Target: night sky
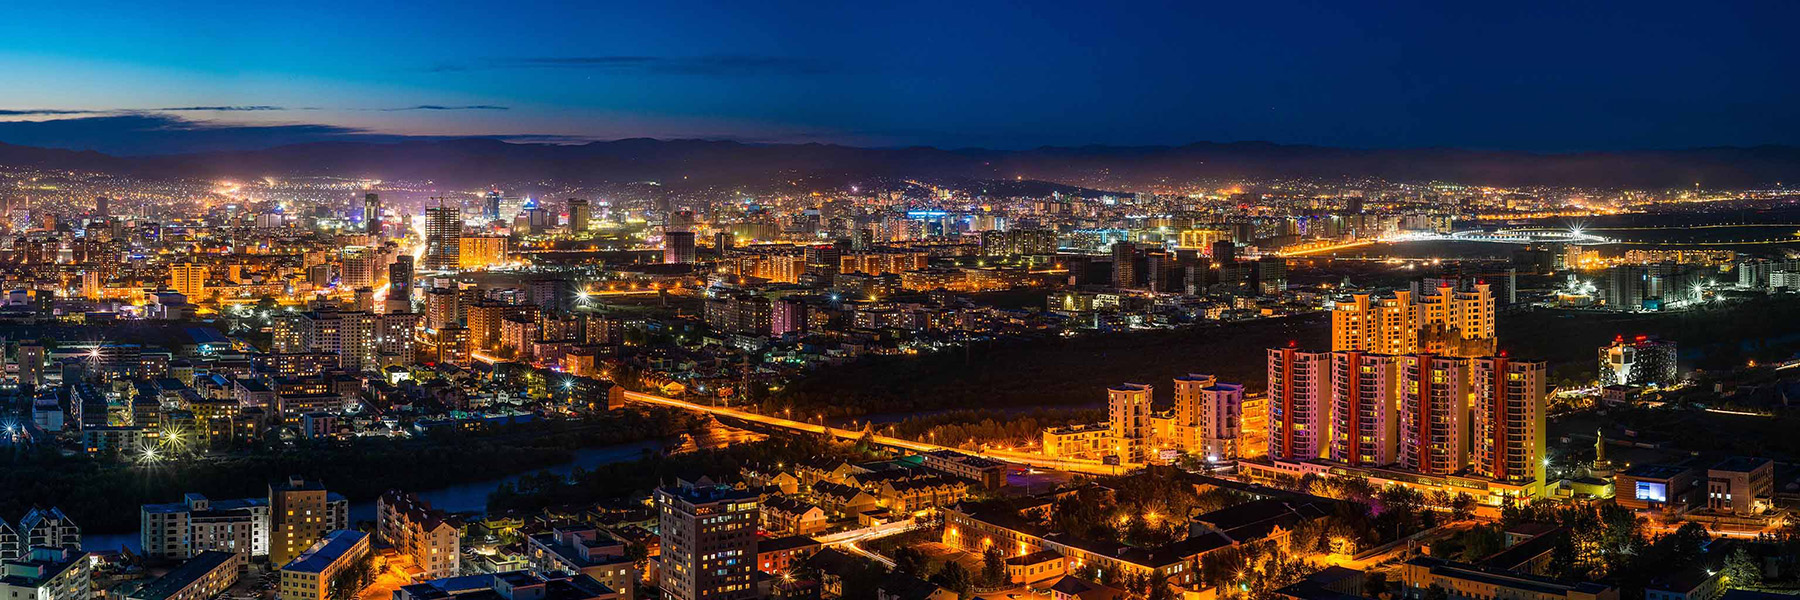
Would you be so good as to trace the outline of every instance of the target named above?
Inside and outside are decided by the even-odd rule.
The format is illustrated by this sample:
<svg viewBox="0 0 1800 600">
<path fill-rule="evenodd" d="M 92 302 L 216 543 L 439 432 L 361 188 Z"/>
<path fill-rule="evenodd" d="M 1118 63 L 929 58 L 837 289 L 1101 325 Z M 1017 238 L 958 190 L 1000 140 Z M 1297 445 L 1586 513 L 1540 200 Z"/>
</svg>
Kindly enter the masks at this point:
<svg viewBox="0 0 1800 600">
<path fill-rule="evenodd" d="M 1536 6 L 1466 2 L 977 2 L 721 3 L 706 5 L 665 2 L 326 2 L 201 4 L 122 2 L 75 8 L 60 2 L 8 3 L 0 20 L 0 141 L 136 154 L 261 146 L 326 139 L 396 140 L 396 136 L 485 136 L 551 142 L 642 137 L 1006 148 L 1086 144 L 1139 145 L 1248 140 L 1358 147 L 1429 147 L 1561 151 L 1800 143 L 1800 2 L 1559 2 Z"/>
</svg>

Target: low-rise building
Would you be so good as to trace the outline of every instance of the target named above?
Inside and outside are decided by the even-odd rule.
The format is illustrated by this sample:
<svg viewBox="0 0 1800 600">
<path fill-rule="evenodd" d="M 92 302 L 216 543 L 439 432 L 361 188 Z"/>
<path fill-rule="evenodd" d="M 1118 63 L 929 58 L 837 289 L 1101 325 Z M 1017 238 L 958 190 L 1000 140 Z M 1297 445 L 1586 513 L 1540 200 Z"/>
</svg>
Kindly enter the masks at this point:
<svg viewBox="0 0 1800 600">
<path fill-rule="evenodd" d="M 87 600 L 92 597 L 92 576 L 88 554 L 76 549 L 66 548 L 34 547 L 20 557 L 0 562 L 0 598 L 17 598 L 23 600 Z"/>
<path fill-rule="evenodd" d="M 555 527 L 551 531 L 527 537 L 527 554 L 533 565 L 539 571 L 587 575 L 628 598 L 634 597 L 638 573 L 636 562 L 626 557 L 626 545 L 616 538 L 602 534 L 597 528 L 581 525 Z"/>
<path fill-rule="evenodd" d="M 208 550 L 200 552 L 183 564 L 126 596 L 126 600 L 209 600 L 221 594 L 237 582 L 243 559 L 240 553 Z"/>
<path fill-rule="evenodd" d="M 1418 557 L 1403 563 L 1401 571 L 1404 597 L 1410 599 L 1424 599 L 1432 587 L 1442 589 L 1451 600 L 1484 600 L 1498 598 L 1513 600 L 1618 600 L 1618 588 L 1594 582 L 1571 582 L 1427 557 Z"/>
<path fill-rule="evenodd" d="M 269 527 L 269 505 L 265 498 L 251 498 L 213 501 L 198 493 L 185 494 L 182 502 L 163 504 L 145 504 L 140 507 L 140 546 L 146 557 L 163 560 L 185 560 L 207 551 L 221 551 L 239 554 L 243 558 L 268 555 Z"/>
<path fill-rule="evenodd" d="M 390 489 L 377 499 L 377 537 L 403 555 L 409 556 L 424 579 L 441 579 L 460 575 L 461 539 L 462 522 L 410 493 Z"/>
<path fill-rule="evenodd" d="M 442 579 L 403 586 L 394 592 L 393 600 L 626 600 L 630 598 L 585 575 L 544 574 L 521 570 L 475 575 Z"/>
<path fill-rule="evenodd" d="M 984 489 L 997 489 L 1006 485 L 1007 466 L 1003 463 L 946 449 L 942 449 L 924 453 L 924 466 L 929 469 L 974 482 Z"/>
<path fill-rule="evenodd" d="M 828 519 L 824 510 L 817 506 L 791 497 L 775 495 L 764 498 L 761 507 L 762 529 L 772 535 L 809 535 L 824 529 Z"/>
<path fill-rule="evenodd" d="M 1745 457 L 1733 457 L 1715 465 L 1708 470 L 1707 507 L 1715 512 L 1744 516 L 1760 514 L 1770 506 L 1773 494 L 1773 461 L 1765 458 Z"/>
<path fill-rule="evenodd" d="M 370 540 L 367 534 L 355 530 L 340 529 L 329 533 L 280 568 L 280 578 L 276 593 L 277 600 L 329 600 L 331 582 L 340 573 L 352 568 L 370 556 Z"/>
</svg>

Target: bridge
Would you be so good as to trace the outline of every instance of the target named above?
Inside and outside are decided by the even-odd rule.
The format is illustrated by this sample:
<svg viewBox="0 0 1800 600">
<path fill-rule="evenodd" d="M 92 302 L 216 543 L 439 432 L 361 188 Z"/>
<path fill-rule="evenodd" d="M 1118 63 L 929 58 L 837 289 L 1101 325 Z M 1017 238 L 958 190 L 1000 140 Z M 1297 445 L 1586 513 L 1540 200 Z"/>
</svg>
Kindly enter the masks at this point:
<svg viewBox="0 0 1800 600">
<path fill-rule="evenodd" d="M 1121 475 L 1143 465 L 1134 463 L 1111 465 L 1097 461 L 1053 458 L 1027 452 L 992 449 L 973 451 L 881 435 L 872 435 L 873 442 L 885 446 L 923 453 L 940 450 L 949 450 L 1010 464 L 1095 475 Z M 622 395 L 626 401 L 665 406 L 696 412 L 729 417 L 799 432 L 830 435 L 840 439 L 854 440 L 863 438 L 865 432 L 791 420 L 727 407 L 705 405 L 641 392 L 623 391 Z"/>
</svg>

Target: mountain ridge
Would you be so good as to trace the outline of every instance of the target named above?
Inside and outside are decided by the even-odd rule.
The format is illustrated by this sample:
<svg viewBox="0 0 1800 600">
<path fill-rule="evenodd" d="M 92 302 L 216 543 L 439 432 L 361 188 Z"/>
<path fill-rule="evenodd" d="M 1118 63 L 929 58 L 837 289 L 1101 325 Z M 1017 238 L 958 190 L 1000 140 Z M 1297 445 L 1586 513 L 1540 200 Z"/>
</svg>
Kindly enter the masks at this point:
<svg viewBox="0 0 1800 600">
<path fill-rule="evenodd" d="M 818 143 L 756 143 L 726 140 L 630 138 L 573 144 L 525 143 L 486 138 L 435 138 L 397 141 L 318 141 L 256 149 L 141 156 L 116 156 L 93 151 L 0 144 L 0 164 L 112 172 L 142 176 L 229 178 L 272 176 L 330 176 L 433 180 L 457 185 L 526 180 L 563 180 L 592 183 L 615 183 L 652 180 L 693 185 L 750 185 L 803 180 L 822 188 L 879 178 L 994 180 L 1033 179 L 1072 185 L 1128 188 L 1211 179 L 1330 179 L 1372 177 L 1393 181 L 1445 181 L 1472 185 L 1658 188 L 1680 187 L 1747 188 L 1800 180 L 1800 147 L 1775 145 L 1555 153 L 1444 148 L 1366 149 L 1250 141 L 1193 143 L 1176 146 L 1046 146 L 1025 150 L 915 146 L 884 148 Z"/>
</svg>

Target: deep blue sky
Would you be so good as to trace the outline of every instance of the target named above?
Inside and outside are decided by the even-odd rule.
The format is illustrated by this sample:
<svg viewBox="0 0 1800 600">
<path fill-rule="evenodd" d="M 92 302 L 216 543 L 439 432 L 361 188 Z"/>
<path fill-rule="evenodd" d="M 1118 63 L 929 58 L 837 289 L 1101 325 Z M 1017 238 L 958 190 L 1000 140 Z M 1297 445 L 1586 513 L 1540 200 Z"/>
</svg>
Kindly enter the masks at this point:
<svg viewBox="0 0 1800 600">
<path fill-rule="evenodd" d="M 303 140 L 396 135 L 490 135 L 528 140 L 607 139 L 636 136 L 1018 148 L 1050 144 L 1150 144 L 1250 140 L 1362 147 L 1444 146 L 1551 151 L 1800 143 L 1800 46 L 1792 29 L 1800 22 L 1797 2 L 1554 2 L 1539 6 L 1466 2 L 976 2 L 722 3 L 505 1 L 412 3 L 327 1 L 298 3 L 101 3 L 76 9 L 59 2 L 12 3 L 0 11 L 0 86 L 0 141 L 138 153 L 262 145 Z"/>
</svg>

